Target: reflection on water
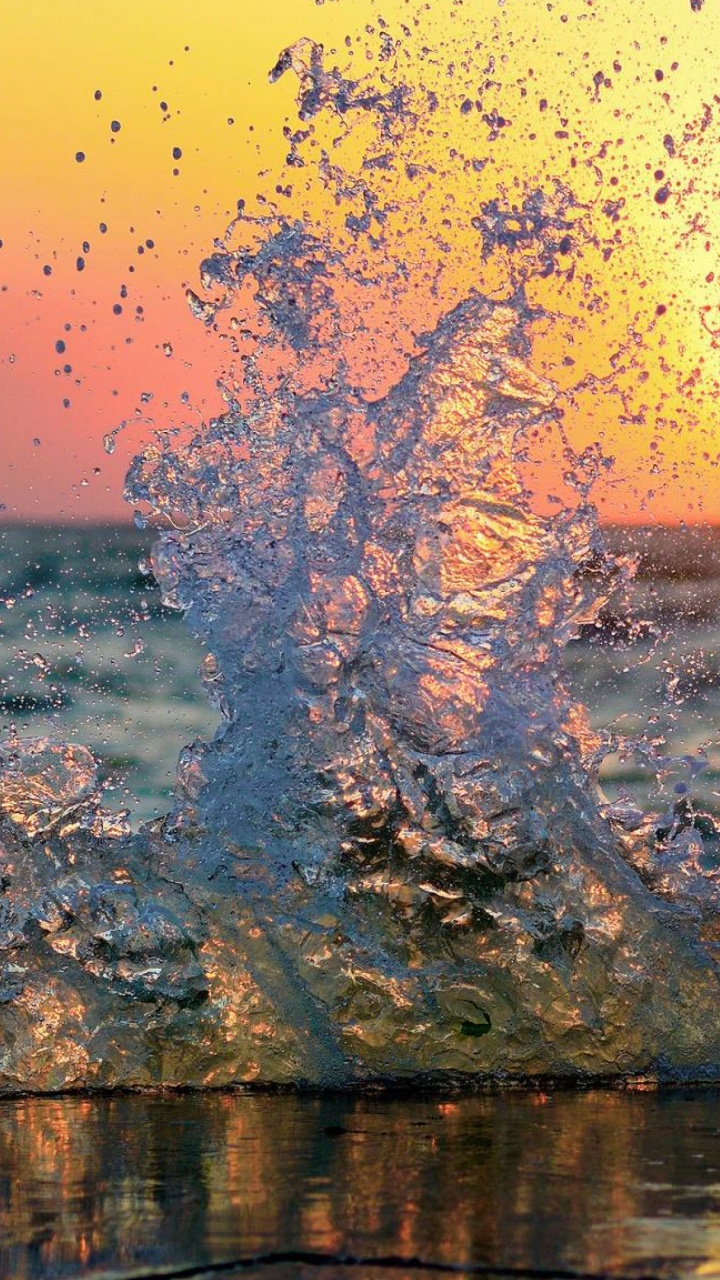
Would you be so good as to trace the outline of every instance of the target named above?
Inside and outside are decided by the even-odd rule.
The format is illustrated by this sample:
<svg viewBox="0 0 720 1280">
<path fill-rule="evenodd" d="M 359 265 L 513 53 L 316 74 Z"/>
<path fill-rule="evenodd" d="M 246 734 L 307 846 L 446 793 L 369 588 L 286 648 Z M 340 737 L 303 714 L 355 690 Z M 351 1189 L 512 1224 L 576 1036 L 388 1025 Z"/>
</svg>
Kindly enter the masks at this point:
<svg viewBox="0 0 720 1280">
<path fill-rule="evenodd" d="M 0 1274 L 13 1277 L 80 1276 L 102 1271 L 120 1275 L 290 1251 L 370 1259 L 389 1255 L 422 1261 L 623 1274 L 720 1274 L 720 1092 L 685 1090 L 668 1093 L 511 1094 L 439 1099 L 208 1095 L 202 1096 L 27 1099 L 0 1105 Z M 277 1279 L 316 1274 L 314 1265 L 292 1262 L 281 1267 L 252 1268 Z"/>
</svg>

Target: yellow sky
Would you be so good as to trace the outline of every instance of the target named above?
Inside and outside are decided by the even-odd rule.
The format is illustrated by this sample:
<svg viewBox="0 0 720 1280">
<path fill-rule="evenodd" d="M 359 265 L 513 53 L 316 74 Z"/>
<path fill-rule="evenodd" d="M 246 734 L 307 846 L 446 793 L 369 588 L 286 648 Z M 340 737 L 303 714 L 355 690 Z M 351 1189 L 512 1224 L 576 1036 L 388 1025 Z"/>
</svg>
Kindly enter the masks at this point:
<svg viewBox="0 0 720 1280">
<path fill-rule="evenodd" d="M 614 225 L 608 202 L 621 200 L 619 242 L 606 262 L 601 249 L 585 249 L 572 281 L 555 277 L 531 286 L 531 296 L 566 317 L 537 329 L 536 358 L 541 368 L 573 392 L 566 406 L 568 436 L 578 450 L 598 438 L 618 460 L 601 502 L 611 518 L 716 518 L 718 352 L 711 330 L 720 325 L 717 214 L 720 19 L 710 1 L 694 12 L 688 0 L 634 0 L 632 6 L 577 0 L 538 5 L 522 0 L 493 1 L 285 0 L 200 4 L 195 0 L 1 2 L 5 50 L 0 92 L 0 497 L 10 517 L 121 515 L 122 471 L 148 426 L 126 431 L 112 459 L 102 449 L 103 435 L 139 411 L 161 426 L 219 406 L 214 379 L 223 372 L 226 350 L 187 313 L 183 290 L 240 197 L 274 193 L 288 148 L 281 129 L 293 115 L 293 77 L 269 85 L 267 74 L 281 48 L 307 34 L 354 77 L 384 69 L 365 52 L 377 49 L 381 17 L 395 44 L 394 73 L 439 94 L 433 137 L 407 140 L 437 171 L 422 202 L 424 225 L 409 206 L 403 227 L 405 254 L 418 282 L 442 275 L 435 300 L 397 305 L 408 324 L 484 283 L 477 239 L 468 226 L 479 202 L 557 179 L 571 186 L 605 236 Z M 298 179 L 289 209 L 317 216 L 326 198 L 312 173 Z M 508 121 L 490 138 L 492 110 Z M 461 108 L 481 92 L 483 110 Z M 409 200 L 414 188 L 399 186 L 397 199 Z"/>
</svg>

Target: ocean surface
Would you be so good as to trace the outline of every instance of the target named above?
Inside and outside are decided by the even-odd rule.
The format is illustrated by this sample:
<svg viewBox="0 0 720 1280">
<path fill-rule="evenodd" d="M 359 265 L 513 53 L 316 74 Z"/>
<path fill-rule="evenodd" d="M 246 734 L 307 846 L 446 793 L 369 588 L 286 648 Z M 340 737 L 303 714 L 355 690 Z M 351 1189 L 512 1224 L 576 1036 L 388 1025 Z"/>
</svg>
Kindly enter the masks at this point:
<svg viewBox="0 0 720 1280">
<path fill-rule="evenodd" d="M 0 1275 L 25 1280 L 47 1278 L 243 1275 L 278 1280 L 423 1278 L 438 1274 L 552 1277 L 710 1277 L 720 1275 L 720 1097 L 715 1089 L 655 1091 L 481 1094 L 468 1097 L 325 1097 L 227 1094 L 0 1099 Z M 190 637 L 178 612 L 165 608 L 148 567 L 150 534 L 108 526 L 69 529 L 9 526 L 0 530 L 0 700 L 3 732 L 81 741 L 96 751 L 114 807 L 131 809 L 135 825 L 168 810 L 178 749 L 198 735 L 211 736 L 218 722 L 199 685 L 202 648 Z M 657 812 L 669 808 L 686 787 L 709 811 L 720 809 L 720 533 L 713 530 L 606 529 L 613 550 L 640 558 L 635 580 L 565 652 L 567 679 L 599 729 L 635 744 L 608 753 L 601 772 L 605 791 Z"/>
<path fill-rule="evenodd" d="M 207 1094 L 169 1097 L 33 1098 L 0 1102 L 0 1275 L 18 1280 L 99 1276 L 116 1278 L 246 1276 L 280 1280 L 428 1280 L 437 1274 L 593 1279 L 720 1276 L 720 1099 L 716 1091 L 695 1088 L 658 1093 L 538 1092 L 449 1097 L 325 1097 Z"/>
<path fill-rule="evenodd" d="M 148 564 L 152 534 L 121 526 L 54 527 L 13 525 L 0 528 L 0 731 L 79 742 L 91 747 L 101 762 L 108 807 L 130 810 L 134 826 L 166 812 L 171 802 L 176 761 L 180 748 L 197 737 L 213 737 L 219 718 L 205 698 L 198 674 L 203 652 L 176 611 L 164 607 Z M 600 777 L 610 799 L 625 798 L 648 810 L 665 810 L 685 787 L 709 810 L 720 812 L 720 529 L 610 528 L 604 533 L 614 552 L 639 558 L 632 587 L 604 608 L 598 621 L 567 647 L 564 663 L 573 694 L 588 707 L 593 725 L 610 735 Z"/>
<path fill-rule="evenodd" d="M 636 559 L 635 575 L 628 588 L 602 608 L 597 624 L 588 628 L 565 650 L 566 670 L 574 695 L 588 708 L 593 726 L 605 732 L 617 748 L 606 755 L 599 774 L 608 798 L 628 798 L 646 811 L 663 811 L 685 793 L 714 814 L 720 811 L 720 528 L 703 526 L 604 529 L 605 542 L 615 554 Z"/>
<path fill-rule="evenodd" d="M 0 728 L 5 736 L 13 727 L 21 736 L 47 736 L 90 746 L 101 763 L 107 807 L 117 810 L 130 809 L 134 826 L 169 810 L 176 764 L 179 749 L 197 736 L 212 737 L 218 719 L 204 696 L 198 674 L 202 653 L 177 612 L 163 607 L 159 591 L 145 565 L 152 539 L 133 528 L 103 525 L 75 528 L 33 526 L 0 527 Z"/>
</svg>

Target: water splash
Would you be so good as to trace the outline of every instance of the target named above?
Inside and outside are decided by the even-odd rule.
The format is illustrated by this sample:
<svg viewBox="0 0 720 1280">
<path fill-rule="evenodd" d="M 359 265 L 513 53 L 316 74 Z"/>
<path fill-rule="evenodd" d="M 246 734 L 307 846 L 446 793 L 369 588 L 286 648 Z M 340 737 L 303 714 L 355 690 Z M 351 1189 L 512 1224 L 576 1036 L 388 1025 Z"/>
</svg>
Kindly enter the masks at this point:
<svg viewBox="0 0 720 1280">
<path fill-rule="evenodd" d="M 34 739 L 11 742 L 0 749 L 0 809 L 17 826 L 24 830 L 31 839 L 48 832 L 57 826 L 66 827 L 79 811 L 86 809 L 100 791 L 96 761 L 85 747 L 53 744 L 45 738 Z"/>
<path fill-rule="evenodd" d="M 383 203 L 389 174 L 420 170 L 382 144 L 425 146 L 416 96 L 404 85 L 381 89 L 325 69 L 320 48 L 305 40 L 282 53 L 271 79 L 292 68 L 299 80 L 298 114 L 306 122 L 325 112 L 340 119 L 346 136 L 370 118 L 376 154 L 364 155 L 359 174 L 342 171 L 323 148 L 316 168 L 338 204 L 363 202 L 365 217 L 346 212 L 338 232 L 274 216 L 254 218 L 241 209 L 225 240 L 201 268 L 203 284 L 220 295 L 199 309 L 206 324 L 233 310 L 243 315 L 243 382 L 225 388 L 231 410 L 189 438 L 165 439 L 138 458 L 128 477 L 128 497 L 183 525 L 160 538 L 153 563 L 168 602 L 186 610 L 191 625 L 208 645 L 206 685 L 227 721 L 219 754 L 231 758 L 236 785 L 232 820 L 244 841 L 303 845 L 308 821 L 325 854 L 352 849 L 351 831 L 366 824 L 400 847 L 433 847 L 448 860 L 503 861 L 486 829 L 493 813 L 524 812 L 514 823 L 519 849 L 530 843 L 537 771 L 555 769 L 564 751 L 579 762 L 597 749 L 562 688 L 558 654 L 575 629 L 591 617 L 620 570 L 604 552 L 587 497 L 587 457 L 567 469 L 581 500 L 552 520 L 536 515 L 519 466 L 528 440 L 557 425 L 554 387 L 532 370 L 532 329 L 544 313 L 530 306 L 516 277 L 569 254 L 568 229 L 579 239 L 578 205 L 564 187 L 528 195 L 520 211 L 490 201 L 473 221 L 487 262 L 499 248 L 512 255 L 501 301 L 473 289 L 464 301 L 440 315 L 432 332 L 408 334 L 415 353 L 408 358 L 387 338 L 404 269 L 388 225 L 398 210 Z M 454 812 L 461 851 L 447 835 L 423 836 L 431 797 Z M 289 167 L 299 167 L 310 131 L 290 133 Z M 392 384 L 399 356 L 407 371 Z"/>
<path fill-rule="evenodd" d="M 573 453 L 553 383 L 536 367 L 534 335 L 553 320 L 537 281 L 573 288 L 577 256 L 603 250 L 597 216 L 562 185 L 478 201 L 471 225 L 479 251 L 460 301 L 445 234 L 431 218 L 441 178 L 427 142 L 441 108 L 436 95 L 382 74 L 357 81 L 327 67 L 320 47 L 305 39 L 283 52 L 271 76 L 297 75 L 299 128 L 286 130 L 289 149 L 278 191 L 285 198 L 298 171 L 325 196 L 302 217 L 242 204 L 227 234 L 201 266 L 203 296 L 190 289 L 189 305 L 232 354 L 221 386 L 228 410 L 205 425 L 161 432 L 131 466 L 126 495 L 161 531 L 152 560 L 166 603 L 182 611 L 207 648 L 202 679 L 224 722 L 215 741 L 182 752 L 175 812 L 136 839 L 101 845 L 86 825 L 77 841 L 44 821 L 24 834 L 50 836 L 50 862 L 32 870 L 55 903 L 51 866 L 75 867 L 49 947 L 77 962 L 84 1017 L 116 1023 L 129 990 L 161 1015 L 135 1018 L 130 1043 L 104 1042 L 60 1076 L 11 1066 L 5 1079 L 203 1084 L 253 1080 L 337 1083 L 380 1077 L 558 1073 L 571 1076 L 712 1071 L 718 1062 L 715 887 L 698 853 L 704 835 L 689 812 L 657 836 L 626 807 L 608 811 L 596 782 L 604 744 L 564 685 L 560 655 L 632 567 L 605 551 L 589 495 L 606 462 L 597 446 Z M 549 441 L 564 454 L 564 495 L 554 516 L 540 502 L 532 461 Z M 77 876 L 97 879 L 108 861 L 115 887 L 95 897 L 118 927 L 92 929 Z M 39 944 L 29 957 L 19 996 L 28 1006 L 49 957 Z M 10 804 L 18 863 L 33 861 Z M 142 898 L 163 903 L 160 924 L 146 924 Z M 507 121 L 488 111 L 488 142 L 502 138 Z M 419 226 L 420 264 L 405 235 L 411 219 Z M 65 928 L 93 939 L 84 950 L 62 938 Z M 383 30 L 380 62 L 394 53 Z"/>
</svg>

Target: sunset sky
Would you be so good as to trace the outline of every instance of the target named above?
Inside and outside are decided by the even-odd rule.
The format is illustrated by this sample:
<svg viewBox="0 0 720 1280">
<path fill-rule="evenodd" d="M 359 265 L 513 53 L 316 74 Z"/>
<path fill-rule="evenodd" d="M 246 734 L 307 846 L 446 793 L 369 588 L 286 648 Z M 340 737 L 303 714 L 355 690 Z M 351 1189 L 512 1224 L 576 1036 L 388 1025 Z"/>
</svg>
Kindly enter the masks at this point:
<svg viewBox="0 0 720 1280">
<path fill-rule="evenodd" d="M 445 298 L 457 297 L 483 281 L 476 243 L 469 229 L 476 189 L 518 190 L 518 178 L 568 183 L 607 231 L 617 210 L 618 245 L 610 257 L 587 250 L 571 284 L 541 286 L 539 300 L 562 313 L 552 331 L 537 336 L 536 360 L 567 394 L 567 434 L 578 451 L 598 439 L 617 462 L 598 497 L 605 518 L 625 520 L 720 520 L 717 478 L 720 453 L 720 214 L 720 15 L 714 0 L 561 1 L 536 6 L 525 0 L 324 0 L 212 0 L 106 0 L 94 6 L 85 0 L 5 2 L 3 16 L 4 59 L 0 95 L 0 518 L 18 520 L 130 518 L 121 485 L 128 460 L 153 430 L 217 411 L 226 351 L 215 335 L 189 314 L 184 289 L 198 287 L 198 264 L 227 224 L 239 198 L 275 192 L 287 150 L 282 126 L 296 123 L 292 75 L 271 86 L 267 75 L 281 49 L 304 35 L 323 43 L 328 60 L 359 78 L 370 65 L 381 17 L 402 46 L 404 73 L 440 90 L 442 128 L 437 130 L 437 227 L 408 238 L 407 259 L 419 276 L 442 227 Z M 462 107 L 477 81 L 503 122 L 494 133 L 483 113 Z M 480 156 L 481 180 L 456 164 L 454 151 Z M 102 439 L 127 421 L 111 457 Z"/>
</svg>

